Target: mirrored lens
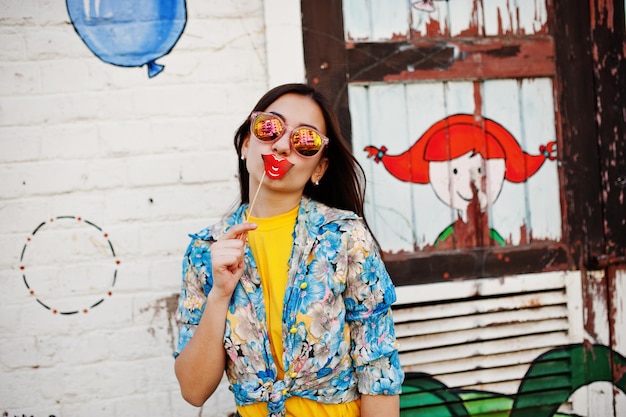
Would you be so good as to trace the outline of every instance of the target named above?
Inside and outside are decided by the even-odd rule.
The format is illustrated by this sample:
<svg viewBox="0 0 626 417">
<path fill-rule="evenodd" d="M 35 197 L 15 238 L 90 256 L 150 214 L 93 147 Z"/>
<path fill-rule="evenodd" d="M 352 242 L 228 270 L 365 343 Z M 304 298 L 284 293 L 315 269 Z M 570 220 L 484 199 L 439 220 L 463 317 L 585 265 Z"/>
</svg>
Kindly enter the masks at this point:
<svg viewBox="0 0 626 417">
<path fill-rule="evenodd" d="M 308 128 L 301 128 L 293 132 L 292 139 L 293 149 L 300 154 L 306 156 L 313 156 L 320 150 L 323 144 L 323 139 L 319 133 L 312 129 Z"/>
<path fill-rule="evenodd" d="M 268 115 L 258 115 L 254 121 L 253 128 L 253 132 L 256 137 L 261 140 L 266 141 L 272 141 L 278 138 L 282 135 L 284 128 L 283 124 L 280 119 L 274 116 Z"/>
</svg>

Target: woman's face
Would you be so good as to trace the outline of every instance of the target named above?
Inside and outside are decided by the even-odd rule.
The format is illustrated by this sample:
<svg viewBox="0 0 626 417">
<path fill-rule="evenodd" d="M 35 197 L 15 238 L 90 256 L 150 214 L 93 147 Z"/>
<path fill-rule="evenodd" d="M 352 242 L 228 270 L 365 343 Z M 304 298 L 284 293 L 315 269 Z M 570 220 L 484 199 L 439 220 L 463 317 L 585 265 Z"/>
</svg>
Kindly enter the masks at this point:
<svg viewBox="0 0 626 417">
<path fill-rule="evenodd" d="M 312 127 L 326 136 L 326 127 L 322 111 L 314 100 L 306 96 L 290 93 L 280 97 L 263 111 L 279 115 L 287 124 L 286 132 L 275 142 L 262 142 L 255 138 L 252 133 L 245 139 L 241 152 L 245 156 L 247 169 L 250 175 L 250 193 L 255 192 L 265 172 L 264 187 L 270 190 L 287 193 L 297 193 L 301 195 L 308 181 L 319 181 L 325 172 L 328 162 L 322 149 L 312 157 L 304 157 L 295 152 L 291 146 L 291 137 L 294 129 L 303 126 Z"/>
</svg>

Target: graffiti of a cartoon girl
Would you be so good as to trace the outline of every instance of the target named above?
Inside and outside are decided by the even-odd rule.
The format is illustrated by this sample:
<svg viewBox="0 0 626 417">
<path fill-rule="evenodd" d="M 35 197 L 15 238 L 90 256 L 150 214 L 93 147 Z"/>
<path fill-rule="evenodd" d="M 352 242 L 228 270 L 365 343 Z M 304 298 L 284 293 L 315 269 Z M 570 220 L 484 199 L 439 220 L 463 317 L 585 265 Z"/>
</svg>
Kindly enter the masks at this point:
<svg viewBox="0 0 626 417">
<path fill-rule="evenodd" d="M 555 159 L 555 142 L 550 142 L 540 147 L 538 155 L 531 155 L 523 151 L 516 139 L 507 129 L 493 120 L 468 114 L 454 114 L 435 123 L 406 151 L 398 155 L 387 155 L 387 147 L 368 146 L 364 149 L 375 162 L 382 162 L 388 172 L 401 181 L 423 184 L 430 183 L 439 199 L 447 205 L 457 211 L 458 220 L 442 231 L 434 243 L 438 245 L 456 234 L 473 219 L 468 219 L 468 212 L 474 205 L 482 214 L 495 202 L 499 195 L 505 179 L 515 183 L 523 182 L 536 173 L 545 161 Z M 488 229 L 488 238 L 497 244 L 504 245 L 504 240 L 496 230 Z"/>
</svg>

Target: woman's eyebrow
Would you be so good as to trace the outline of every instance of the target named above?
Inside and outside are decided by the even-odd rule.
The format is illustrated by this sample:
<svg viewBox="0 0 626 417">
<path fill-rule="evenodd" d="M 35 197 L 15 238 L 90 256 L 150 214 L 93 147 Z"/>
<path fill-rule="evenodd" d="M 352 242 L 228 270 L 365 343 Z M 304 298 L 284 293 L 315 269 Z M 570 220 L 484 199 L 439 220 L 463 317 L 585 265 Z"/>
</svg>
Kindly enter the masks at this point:
<svg viewBox="0 0 626 417">
<path fill-rule="evenodd" d="M 305 127 L 309 127 L 315 130 L 319 130 L 316 126 L 308 124 L 301 124 L 295 127 L 292 126 L 288 124 L 286 118 L 280 113 L 273 111 L 268 112 L 277 116 L 283 120 L 288 126 L 294 128 Z"/>
</svg>

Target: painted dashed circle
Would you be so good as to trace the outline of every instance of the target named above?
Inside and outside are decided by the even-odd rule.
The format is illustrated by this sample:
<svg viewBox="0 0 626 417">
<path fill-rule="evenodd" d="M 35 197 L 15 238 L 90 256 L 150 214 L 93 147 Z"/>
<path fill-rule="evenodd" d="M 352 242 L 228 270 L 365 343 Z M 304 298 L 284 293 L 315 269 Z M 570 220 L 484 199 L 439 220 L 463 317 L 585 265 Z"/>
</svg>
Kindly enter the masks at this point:
<svg viewBox="0 0 626 417">
<path fill-rule="evenodd" d="M 119 262 L 108 234 L 94 223 L 79 216 L 59 216 L 40 223 L 27 238 L 20 256 L 20 269 L 25 286 L 37 303 L 55 314 L 68 315 L 80 313 L 87 313 L 113 294 L 113 288 L 116 284 Z"/>
</svg>

